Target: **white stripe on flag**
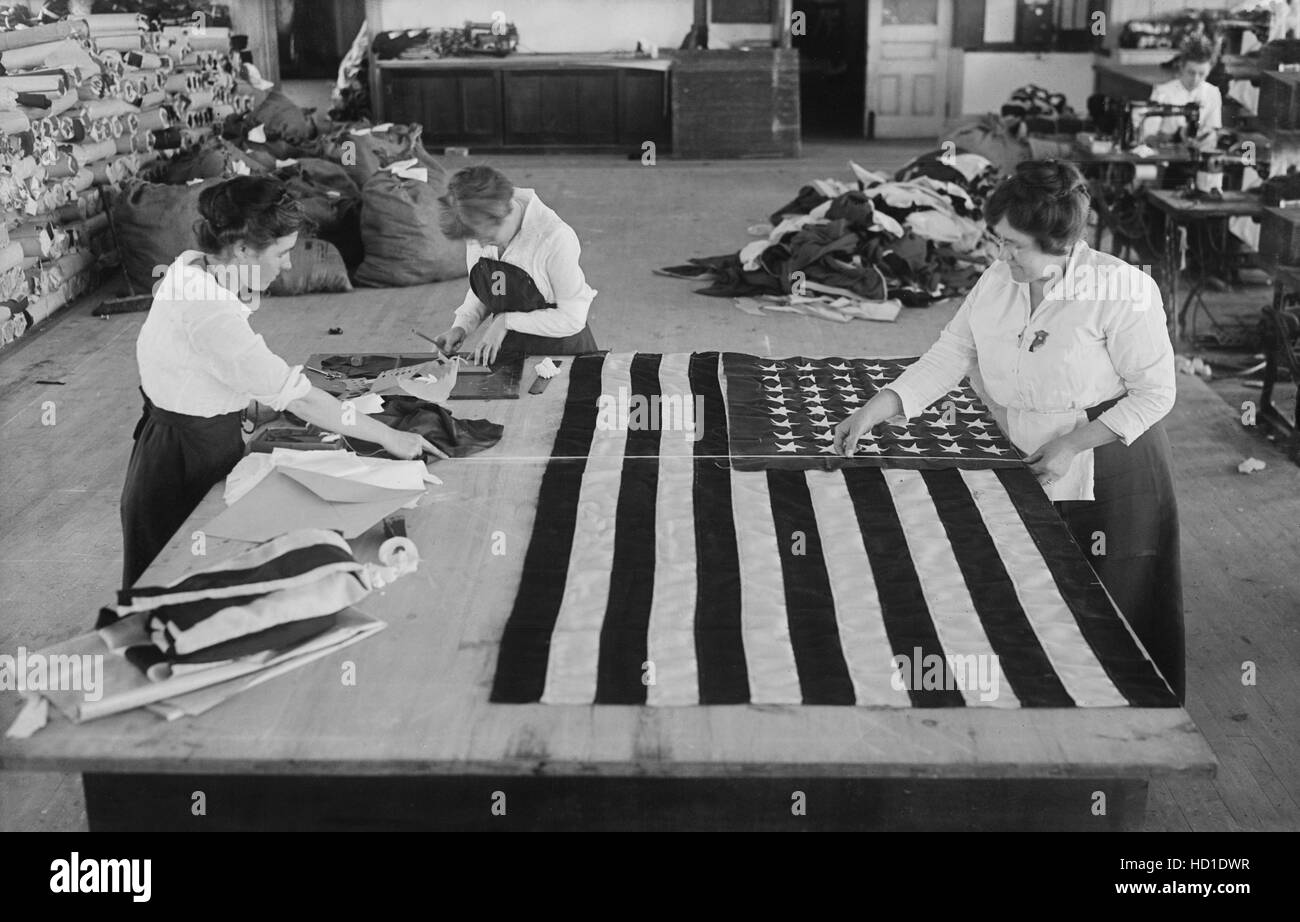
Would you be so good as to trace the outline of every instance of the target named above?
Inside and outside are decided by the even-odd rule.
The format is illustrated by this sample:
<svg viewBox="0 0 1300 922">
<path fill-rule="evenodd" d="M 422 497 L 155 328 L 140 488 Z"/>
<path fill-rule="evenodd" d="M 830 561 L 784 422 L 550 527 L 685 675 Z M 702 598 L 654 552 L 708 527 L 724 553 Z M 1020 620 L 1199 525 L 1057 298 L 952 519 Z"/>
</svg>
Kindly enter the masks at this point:
<svg viewBox="0 0 1300 922">
<path fill-rule="evenodd" d="M 614 534 L 627 432 L 622 426 L 604 427 L 596 425 L 580 488 L 575 529 L 562 601 L 552 634 L 546 679 L 541 701 L 550 704 L 592 704 L 595 699 L 601 630 L 608 603 L 614 548 Z M 602 366 L 602 394 L 616 399 L 621 392 L 631 393 L 630 371 L 633 353 L 620 353 L 607 355 Z"/>
<path fill-rule="evenodd" d="M 989 675 L 996 666 L 991 662 L 976 670 L 979 661 L 967 657 L 992 656 L 993 650 L 965 583 L 951 544 L 921 473 L 913 470 L 885 470 L 884 475 L 893 500 L 939 641 L 950 664 L 959 656 L 967 668 L 956 672 L 972 679 L 980 675 Z M 958 682 L 967 706 L 1014 708 L 1021 705 L 1005 678 L 1001 674 L 993 700 L 984 700 L 993 690 L 981 691 L 973 681 Z"/>
<path fill-rule="evenodd" d="M 647 631 L 647 660 L 654 665 L 655 682 L 647 687 L 648 705 L 692 705 L 700 703 L 694 625 L 697 589 L 697 567 L 693 497 L 694 433 L 685 429 L 683 423 L 693 421 L 695 428 L 704 423 L 695 416 L 695 406 L 689 380 L 690 353 L 664 354 L 660 365 L 661 425 L 655 521 L 655 573 L 653 595 Z"/>
<path fill-rule="evenodd" d="M 1124 707 L 1128 702 L 1111 680 L 1082 634 L 1047 565 L 995 472 L 962 470 L 962 475 L 992 538 L 1028 619 L 1055 671 L 1068 693 L 1080 707 Z"/>
<path fill-rule="evenodd" d="M 841 646 L 855 691 L 856 705 L 910 707 L 910 697 L 906 689 L 896 689 L 892 680 L 894 669 L 891 647 L 884 625 L 882 611 L 863 537 L 842 473 L 810 471 L 805 474 L 809 489 L 831 588 Z"/>
<path fill-rule="evenodd" d="M 802 694 L 790 635 L 784 588 L 784 580 L 767 481 L 766 472 L 739 472 L 731 471 L 732 501 L 741 584 L 742 612 L 742 637 L 748 672 L 751 702 L 755 704 L 802 704 Z"/>
</svg>

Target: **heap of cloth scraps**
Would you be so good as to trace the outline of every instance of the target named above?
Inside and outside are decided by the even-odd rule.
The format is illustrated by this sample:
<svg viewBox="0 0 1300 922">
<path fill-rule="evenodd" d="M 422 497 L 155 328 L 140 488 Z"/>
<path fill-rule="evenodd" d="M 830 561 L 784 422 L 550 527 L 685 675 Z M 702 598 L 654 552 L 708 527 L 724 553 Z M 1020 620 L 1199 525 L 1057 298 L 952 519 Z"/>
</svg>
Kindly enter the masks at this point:
<svg viewBox="0 0 1300 922">
<path fill-rule="evenodd" d="M 772 226 L 757 226 L 765 234 L 736 253 L 691 259 L 688 264 L 655 270 L 659 274 L 711 283 L 697 293 L 772 305 L 830 319 L 894 319 L 871 309 L 885 302 L 916 308 L 966 293 L 989 263 L 981 206 L 996 181 L 997 168 L 984 156 L 949 149 L 930 152 L 914 159 L 892 177 L 865 169 L 850 161 L 856 181 L 818 180 L 801 188 L 797 196 L 771 214 Z"/>
</svg>

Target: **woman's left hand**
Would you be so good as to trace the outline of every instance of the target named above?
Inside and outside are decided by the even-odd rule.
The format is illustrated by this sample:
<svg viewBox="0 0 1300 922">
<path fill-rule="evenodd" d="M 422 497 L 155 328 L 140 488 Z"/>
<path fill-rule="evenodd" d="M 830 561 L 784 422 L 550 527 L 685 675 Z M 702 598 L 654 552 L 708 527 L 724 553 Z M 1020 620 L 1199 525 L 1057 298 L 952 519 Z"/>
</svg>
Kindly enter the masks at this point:
<svg viewBox="0 0 1300 922">
<path fill-rule="evenodd" d="M 475 360 L 478 365 L 491 365 L 496 359 L 508 330 L 505 321 L 505 314 L 499 314 L 494 318 L 475 351 Z"/>
<path fill-rule="evenodd" d="M 1067 437 L 1059 437 L 1048 442 L 1026 457 L 1026 462 L 1043 485 L 1049 485 L 1063 478 L 1068 472 L 1074 459 L 1078 452 Z"/>
</svg>

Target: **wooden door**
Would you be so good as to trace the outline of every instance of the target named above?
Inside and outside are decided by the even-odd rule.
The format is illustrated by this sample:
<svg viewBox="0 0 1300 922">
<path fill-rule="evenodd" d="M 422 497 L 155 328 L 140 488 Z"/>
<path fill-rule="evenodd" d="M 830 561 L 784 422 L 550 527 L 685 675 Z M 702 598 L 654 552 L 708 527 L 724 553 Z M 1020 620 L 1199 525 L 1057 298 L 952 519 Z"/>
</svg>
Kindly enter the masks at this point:
<svg viewBox="0 0 1300 922">
<path fill-rule="evenodd" d="M 939 137 L 946 119 L 947 78 L 953 0 L 868 0 L 866 109 L 873 115 L 875 136 L 882 138 Z"/>
</svg>

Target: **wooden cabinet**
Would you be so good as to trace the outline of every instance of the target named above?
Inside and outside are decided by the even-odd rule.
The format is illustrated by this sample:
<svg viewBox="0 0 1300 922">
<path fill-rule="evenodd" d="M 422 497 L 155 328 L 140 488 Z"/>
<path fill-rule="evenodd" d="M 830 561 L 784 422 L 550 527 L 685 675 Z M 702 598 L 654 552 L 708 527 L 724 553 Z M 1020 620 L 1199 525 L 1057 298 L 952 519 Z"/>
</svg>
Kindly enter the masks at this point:
<svg viewBox="0 0 1300 922">
<path fill-rule="evenodd" d="M 653 141 L 661 151 L 671 148 L 666 71 L 604 65 L 584 65 L 555 56 L 540 64 L 521 58 L 482 60 L 465 66 L 435 61 L 381 66 L 378 120 L 422 123 L 424 140 L 429 147 L 466 146 L 482 150 L 549 148 L 620 150 L 640 154 L 646 141 Z"/>
</svg>

